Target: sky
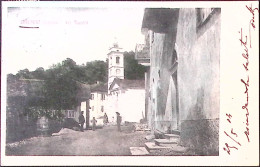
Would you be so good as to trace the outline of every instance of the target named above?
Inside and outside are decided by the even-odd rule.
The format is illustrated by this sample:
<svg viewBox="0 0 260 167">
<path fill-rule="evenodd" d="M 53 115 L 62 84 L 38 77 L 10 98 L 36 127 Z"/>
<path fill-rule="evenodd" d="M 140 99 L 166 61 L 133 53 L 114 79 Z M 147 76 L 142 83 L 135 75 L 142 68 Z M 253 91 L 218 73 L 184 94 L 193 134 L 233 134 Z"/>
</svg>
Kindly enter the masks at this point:
<svg viewBox="0 0 260 167">
<path fill-rule="evenodd" d="M 73 8 L 55 7 L 49 8 L 23 7 L 21 8 L 8 8 L 7 14 L 7 18 L 3 24 L 3 29 L 5 32 L 2 39 L 3 47 L 2 62 L 7 73 L 17 73 L 18 71 L 26 68 L 32 71 L 39 67 L 47 69 L 52 65 L 61 62 L 67 58 L 73 59 L 76 63 L 80 65 L 87 62 L 95 60 L 106 60 L 109 47 L 116 41 L 124 51 L 134 51 L 137 43 L 144 43 L 144 37 L 141 33 L 141 28 L 144 10 L 143 8 L 85 8 Z M 23 28 L 25 27 L 39 27 L 37 28 Z"/>
</svg>

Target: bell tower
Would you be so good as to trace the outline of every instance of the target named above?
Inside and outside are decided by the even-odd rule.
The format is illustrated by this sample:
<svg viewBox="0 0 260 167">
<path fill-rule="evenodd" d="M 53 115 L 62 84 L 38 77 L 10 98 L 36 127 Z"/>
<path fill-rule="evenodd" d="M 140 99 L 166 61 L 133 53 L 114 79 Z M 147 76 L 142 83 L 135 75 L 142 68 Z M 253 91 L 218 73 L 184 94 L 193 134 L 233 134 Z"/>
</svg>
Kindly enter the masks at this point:
<svg viewBox="0 0 260 167">
<path fill-rule="evenodd" d="M 112 83 L 115 77 L 116 78 L 124 79 L 124 58 L 122 48 L 120 48 L 117 42 L 114 42 L 112 47 L 109 49 L 108 58 L 108 89 Z"/>
</svg>

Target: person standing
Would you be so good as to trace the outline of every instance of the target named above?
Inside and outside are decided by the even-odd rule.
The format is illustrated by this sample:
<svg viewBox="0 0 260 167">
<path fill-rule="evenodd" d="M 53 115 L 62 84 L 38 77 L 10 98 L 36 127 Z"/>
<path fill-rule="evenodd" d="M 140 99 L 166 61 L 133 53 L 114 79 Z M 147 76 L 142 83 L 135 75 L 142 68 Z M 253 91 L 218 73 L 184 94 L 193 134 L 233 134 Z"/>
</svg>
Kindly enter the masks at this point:
<svg viewBox="0 0 260 167">
<path fill-rule="evenodd" d="M 96 130 L 96 126 L 97 120 L 96 121 L 95 117 L 93 117 L 92 124 L 92 130 L 95 131 Z"/>
<path fill-rule="evenodd" d="M 106 113 L 104 115 L 104 119 L 103 122 L 105 126 L 108 122 L 108 117 Z"/>
<path fill-rule="evenodd" d="M 85 117 L 83 115 L 84 111 L 81 111 L 81 113 L 79 117 L 79 122 L 82 133 L 83 132 L 83 128 L 85 121 Z"/>
<path fill-rule="evenodd" d="M 121 132 L 121 126 L 122 116 L 121 118 L 120 113 L 116 112 L 117 116 L 117 127 L 119 132 Z"/>
</svg>

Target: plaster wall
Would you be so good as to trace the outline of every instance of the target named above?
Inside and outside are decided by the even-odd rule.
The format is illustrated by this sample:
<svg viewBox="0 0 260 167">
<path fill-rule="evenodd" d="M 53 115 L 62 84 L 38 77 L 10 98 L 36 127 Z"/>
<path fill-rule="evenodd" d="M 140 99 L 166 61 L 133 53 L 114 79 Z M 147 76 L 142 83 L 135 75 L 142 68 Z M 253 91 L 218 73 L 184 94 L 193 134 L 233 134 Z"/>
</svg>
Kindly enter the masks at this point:
<svg viewBox="0 0 260 167">
<path fill-rule="evenodd" d="M 96 92 L 94 92 L 90 94 L 93 94 L 94 98 L 93 100 L 89 100 L 89 104 L 91 108 L 89 111 L 90 116 L 91 120 L 93 117 L 97 118 L 101 116 L 104 116 L 106 108 L 107 102 L 107 97 L 106 93 Z M 105 96 L 105 99 L 102 100 L 102 94 L 106 95 Z M 103 105 L 103 112 L 101 109 Z"/>
<path fill-rule="evenodd" d="M 212 18 L 211 22 L 208 22 L 207 28 L 205 28 L 203 33 L 198 33 L 202 31 L 196 31 L 196 9 L 180 9 L 177 31 L 176 44 L 176 49 L 179 63 L 178 68 L 179 103 L 181 127 L 181 143 L 196 150 L 198 154 L 205 155 L 218 155 L 219 136 L 219 113 L 220 105 L 219 101 L 220 91 L 219 70 L 220 52 L 220 15 Z"/>
<path fill-rule="evenodd" d="M 140 122 L 140 119 L 143 119 L 145 115 L 145 90 L 143 89 L 129 89 L 127 90 L 118 90 L 114 93 L 116 94 L 109 95 L 108 108 L 107 113 L 109 121 L 109 122 L 116 123 L 116 113 L 114 112 L 119 112 L 122 117 L 122 123 L 126 121 L 129 122 Z"/>
<path fill-rule="evenodd" d="M 219 74 L 220 46 L 220 19 L 217 19 L 205 33 L 200 36 L 196 33 L 196 16 L 195 9 L 180 9 L 178 25 L 178 29 L 176 43 L 176 49 L 178 57 L 179 64 L 178 65 L 178 79 L 180 98 L 180 109 L 181 113 L 180 118 L 182 120 L 213 119 L 219 118 Z"/>
<path fill-rule="evenodd" d="M 184 9 L 179 9 L 178 15 L 174 17 L 169 25 L 168 30 L 163 33 L 154 33 L 150 31 L 150 56 L 151 60 L 150 75 L 150 93 L 148 103 L 148 125 L 154 130 L 158 130 L 166 133 L 168 129 L 172 130 L 177 129 L 181 132 L 181 144 L 196 149 L 198 154 L 205 155 L 218 155 L 219 113 L 220 106 L 219 102 L 220 90 L 219 72 L 220 50 L 220 12 L 214 14 L 204 26 L 198 28 L 197 15 L 196 9 L 188 8 Z M 173 58 L 174 48 L 177 53 L 177 64 L 175 72 L 171 68 L 173 65 Z"/>
</svg>

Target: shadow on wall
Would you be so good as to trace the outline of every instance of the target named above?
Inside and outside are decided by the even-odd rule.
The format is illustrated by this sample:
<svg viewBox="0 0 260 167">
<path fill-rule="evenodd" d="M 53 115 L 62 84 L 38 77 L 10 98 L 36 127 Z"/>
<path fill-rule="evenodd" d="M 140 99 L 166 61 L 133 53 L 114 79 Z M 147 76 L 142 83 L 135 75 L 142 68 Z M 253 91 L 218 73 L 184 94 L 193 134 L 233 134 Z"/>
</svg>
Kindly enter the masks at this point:
<svg viewBox="0 0 260 167">
<path fill-rule="evenodd" d="M 196 103 L 190 110 L 188 117 L 187 116 L 188 120 L 184 120 L 181 124 L 181 145 L 188 146 L 193 150 L 199 155 L 211 155 L 218 156 L 219 154 L 219 119 L 207 119 L 204 114 L 204 88 L 199 88 L 198 91 Z"/>
</svg>

